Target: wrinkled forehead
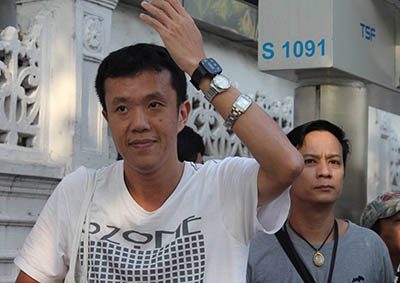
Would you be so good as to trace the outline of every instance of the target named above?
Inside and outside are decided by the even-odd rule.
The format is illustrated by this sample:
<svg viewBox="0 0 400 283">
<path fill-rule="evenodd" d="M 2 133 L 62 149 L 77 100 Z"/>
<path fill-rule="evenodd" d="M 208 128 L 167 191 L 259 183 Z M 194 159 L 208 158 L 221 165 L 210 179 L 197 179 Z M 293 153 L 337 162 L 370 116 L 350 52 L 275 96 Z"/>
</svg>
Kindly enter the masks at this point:
<svg viewBox="0 0 400 283">
<path fill-rule="evenodd" d="M 316 130 L 317 131 L 312 131 L 307 134 L 304 139 L 302 146 L 298 150 L 303 153 L 321 154 L 340 155 L 343 159 L 343 151 L 342 146 L 337 138 L 333 134 L 328 131 L 324 131 Z"/>
</svg>

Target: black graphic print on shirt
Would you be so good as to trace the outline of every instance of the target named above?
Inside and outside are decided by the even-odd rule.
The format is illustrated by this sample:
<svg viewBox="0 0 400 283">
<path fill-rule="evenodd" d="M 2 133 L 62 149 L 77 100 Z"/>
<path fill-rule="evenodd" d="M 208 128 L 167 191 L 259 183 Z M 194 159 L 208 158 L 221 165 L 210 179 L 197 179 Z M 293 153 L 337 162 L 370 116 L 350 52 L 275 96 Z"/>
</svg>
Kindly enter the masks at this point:
<svg viewBox="0 0 400 283">
<path fill-rule="evenodd" d="M 88 278 L 89 282 L 142 282 L 167 283 L 184 282 L 203 283 L 205 272 L 205 248 L 204 235 L 199 231 L 193 232 L 185 231 L 175 234 L 176 238 L 163 246 L 159 236 L 155 241 L 155 249 L 142 250 L 139 246 L 134 245 L 133 248 L 125 247 L 110 237 L 120 229 L 114 228 L 114 230 L 106 236 L 97 241 L 89 240 L 88 247 Z M 81 241 L 79 255 L 81 265 L 83 265 L 83 257 L 84 249 L 83 241 Z M 197 218 L 190 217 L 184 220 Z"/>
</svg>

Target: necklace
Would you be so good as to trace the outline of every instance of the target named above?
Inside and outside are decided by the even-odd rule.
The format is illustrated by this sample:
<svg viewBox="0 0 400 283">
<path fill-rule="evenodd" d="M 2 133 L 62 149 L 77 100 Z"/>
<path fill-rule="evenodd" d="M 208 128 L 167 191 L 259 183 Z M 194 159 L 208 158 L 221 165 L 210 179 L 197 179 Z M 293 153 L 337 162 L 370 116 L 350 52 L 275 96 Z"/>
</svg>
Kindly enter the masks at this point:
<svg viewBox="0 0 400 283">
<path fill-rule="evenodd" d="M 287 225 L 285 225 L 275 234 L 279 242 L 290 260 L 305 283 L 306 282 L 315 283 L 315 281 L 312 276 L 310 272 L 304 263 L 294 247 L 293 243 L 291 240 L 287 231 Z M 333 273 L 335 265 L 336 255 L 339 239 L 339 233 L 338 224 L 335 218 L 334 225 L 334 248 L 333 246 L 331 261 L 328 278 L 328 283 L 332 282 Z"/>
<path fill-rule="evenodd" d="M 303 236 L 293 229 L 292 225 L 291 228 L 301 239 L 303 239 L 315 252 L 313 258 L 313 262 L 315 266 L 320 267 L 324 264 L 325 260 L 324 256 L 323 255 L 320 251 L 325 244 L 327 240 L 332 233 L 335 228 L 336 220 L 335 220 L 333 225 L 330 231 L 323 242 L 320 246 L 319 248 L 315 248 L 311 243 L 306 240 Z"/>
</svg>

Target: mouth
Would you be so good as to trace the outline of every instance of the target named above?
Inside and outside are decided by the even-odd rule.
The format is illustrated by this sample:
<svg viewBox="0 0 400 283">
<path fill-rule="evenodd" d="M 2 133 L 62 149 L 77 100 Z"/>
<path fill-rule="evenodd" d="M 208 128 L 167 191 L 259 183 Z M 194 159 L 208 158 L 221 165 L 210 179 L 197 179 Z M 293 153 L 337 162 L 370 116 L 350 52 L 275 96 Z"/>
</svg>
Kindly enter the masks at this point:
<svg viewBox="0 0 400 283">
<path fill-rule="evenodd" d="M 131 141 L 127 144 L 130 146 L 136 148 L 146 148 L 150 147 L 156 143 L 156 140 L 150 139 L 138 139 Z"/>
<path fill-rule="evenodd" d="M 322 185 L 314 187 L 319 190 L 330 190 L 334 189 L 334 187 L 330 185 Z"/>
</svg>

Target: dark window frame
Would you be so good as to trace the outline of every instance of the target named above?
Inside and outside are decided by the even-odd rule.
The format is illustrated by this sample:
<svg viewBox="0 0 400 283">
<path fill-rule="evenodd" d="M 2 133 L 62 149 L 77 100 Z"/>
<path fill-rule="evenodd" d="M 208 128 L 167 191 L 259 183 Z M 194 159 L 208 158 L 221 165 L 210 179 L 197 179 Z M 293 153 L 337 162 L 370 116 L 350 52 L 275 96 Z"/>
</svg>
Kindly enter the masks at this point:
<svg viewBox="0 0 400 283">
<path fill-rule="evenodd" d="M 256 0 L 238 0 L 240 1 L 248 3 L 254 5 L 256 7 L 258 7 L 258 2 L 260 1 Z"/>
</svg>

